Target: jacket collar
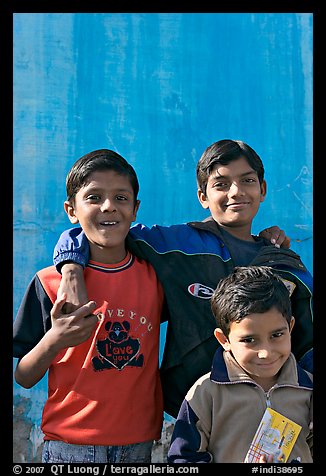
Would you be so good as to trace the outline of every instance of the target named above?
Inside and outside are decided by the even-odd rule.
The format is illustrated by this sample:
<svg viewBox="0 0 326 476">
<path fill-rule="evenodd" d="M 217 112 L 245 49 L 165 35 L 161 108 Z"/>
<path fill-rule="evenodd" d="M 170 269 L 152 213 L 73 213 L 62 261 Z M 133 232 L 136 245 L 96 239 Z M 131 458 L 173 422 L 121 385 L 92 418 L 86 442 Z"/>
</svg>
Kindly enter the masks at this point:
<svg viewBox="0 0 326 476">
<path fill-rule="evenodd" d="M 234 383 L 250 383 L 254 385 L 257 385 L 255 381 L 246 373 L 233 357 L 230 352 L 224 352 L 223 348 L 220 345 L 214 355 L 210 379 L 214 382 L 219 384 Z M 285 363 L 281 371 L 277 384 L 282 385 L 300 386 L 313 389 L 312 381 L 309 376 L 297 363 L 293 354 L 291 353 L 288 359 Z"/>
<path fill-rule="evenodd" d="M 277 248 L 267 240 L 263 239 L 265 246 L 261 248 L 252 264 L 256 266 L 265 265 L 273 266 L 276 262 L 277 265 L 292 266 L 296 269 L 303 271 L 307 271 L 305 266 L 302 262 L 299 255 L 290 249 L 284 248 Z M 218 223 L 214 220 L 212 216 L 210 216 L 200 222 L 196 221 L 188 222 L 187 225 L 194 228 L 210 232 L 218 236 L 224 245 L 224 241 Z"/>
<path fill-rule="evenodd" d="M 202 221 L 191 221 L 186 224 L 194 228 L 206 231 L 209 231 L 213 233 L 222 239 L 222 237 L 218 223 L 214 220 L 212 216 L 208 217 Z"/>
<path fill-rule="evenodd" d="M 219 225 L 214 219 L 211 215 L 205 219 L 204 220 L 199 222 L 195 221 L 189 222 L 186 224 L 194 228 L 206 231 L 209 231 L 213 233 L 223 240 L 223 236 L 221 232 L 221 229 Z M 271 245 L 271 243 L 267 240 L 263 238 L 262 239 L 266 245 Z"/>
</svg>

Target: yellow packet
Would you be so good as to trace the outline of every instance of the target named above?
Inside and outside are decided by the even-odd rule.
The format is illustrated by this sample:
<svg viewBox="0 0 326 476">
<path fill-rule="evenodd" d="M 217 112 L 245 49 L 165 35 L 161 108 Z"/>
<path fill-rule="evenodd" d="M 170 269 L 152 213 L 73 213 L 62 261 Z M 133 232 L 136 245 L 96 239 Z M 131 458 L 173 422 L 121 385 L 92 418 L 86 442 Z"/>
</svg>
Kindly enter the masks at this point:
<svg viewBox="0 0 326 476">
<path fill-rule="evenodd" d="M 244 462 L 247 463 L 258 463 L 261 456 L 263 455 L 267 456 L 272 454 L 274 457 L 274 462 L 278 462 L 282 463 L 287 462 L 289 456 L 302 427 L 293 421 L 281 414 L 267 407 L 249 449 Z"/>
</svg>

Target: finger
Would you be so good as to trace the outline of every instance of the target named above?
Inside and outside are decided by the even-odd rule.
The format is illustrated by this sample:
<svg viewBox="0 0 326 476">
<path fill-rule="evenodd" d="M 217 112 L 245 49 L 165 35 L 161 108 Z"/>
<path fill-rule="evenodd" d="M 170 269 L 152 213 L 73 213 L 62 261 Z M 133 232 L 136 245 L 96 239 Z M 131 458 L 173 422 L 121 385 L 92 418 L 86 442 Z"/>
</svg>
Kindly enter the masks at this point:
<svg viewBox="0 0 326 476">
<path fill-rule="evenodd" d="M 280 236 L 281 231 L 283 234 L 283 236 L 285 236 L 284 232 L 281 230 L 280 230 L 278 226 L 272 226 L 268 228 L 266 228 L 259 233 L 259 236 L 261 236 L 265 239 L 270 241 L 273 245 L 275 245 Z"/>
<path fill-rule="evenodd" d="M 63 312 L 66 314 L 71 314 L 83 303 L 81 303 L 78 305 L 73 304 L 70 302 L 66 301 L 63 307 Z"/>
<path fill-rule="evenodd" d="M 80 307 L 75 311 L 74 312 L 74 316 L 82 318 L 94 316 L 97 320 L 97 316 L 94 315 L 93 312 L 96 308 L 96 302 L 94 301 L 89 301 L 89 302 Z"/>
<path fill-rule="evenodd" d="M 270 242 L 278 248 L 279 249 L 285 238 L 285 234 L 283 230 L 281 230 L 277 227 L 271 227 L 270 229 L 269 227 L 270 237 Z"/>
<path fill-rule="evenodd" d="M 67 294 L 66 293 L 62 293 L 62 294 L 57 296 L 57 298 L 54 303 L 51 312 L 51 316 L 55 318 L 59 316 L 62 312 L 62 310 L 65 304 L 67 298 Z"/>
<path fill-rule="evenodd" d="M 286 236 L 281 246 L 283 247 L 281 248 L 290 248 L 291 244 L 291 238 Z"/>
<path fill-rule="evenodd" d="M 276 239 L 276 234 L 271 240 L 274 245 L 279 248 L 281 247 L 284 248 L 289 248 L 290 246 L 290 238 L 286 236 L 284 231 L 282 230 L 281 229 L 279 235 Z M 272 239 L 275 239 L 275 243 L 273 243 Z"/>
</svg>

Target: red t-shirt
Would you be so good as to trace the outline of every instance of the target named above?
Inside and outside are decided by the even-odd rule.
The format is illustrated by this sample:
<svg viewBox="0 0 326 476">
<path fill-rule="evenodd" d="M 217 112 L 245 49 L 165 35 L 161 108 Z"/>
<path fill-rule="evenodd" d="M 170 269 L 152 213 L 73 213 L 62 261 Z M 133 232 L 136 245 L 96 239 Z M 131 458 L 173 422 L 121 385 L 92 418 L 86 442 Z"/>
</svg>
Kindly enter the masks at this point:
<svg viewBox="0 0 326 476">
<path fill-rule="evenodd" d="M 98 304 L 99 321 L 91 337 L 80 345 L 62 350 L 56 357 L 49 368 L 48 379 L 48 399 L 43 410 L 42 429 L 46 439 L 63 441 L 73 444 L 110 445 L 126 445 L 160 438 L 163 419 L 163 400 L 159 374 L 159 340 L 160 318 L 163 300 L 163 291 L 154 270 L 150 264 L 128 253 L 127 257 L 121 262 L 113 265 L 102 264 L 90 261 L 84 273 L 88 297 Z M 48 296 L 54 302 L 61 276 L 52 265 L 37 273 Z"/>
</svg>

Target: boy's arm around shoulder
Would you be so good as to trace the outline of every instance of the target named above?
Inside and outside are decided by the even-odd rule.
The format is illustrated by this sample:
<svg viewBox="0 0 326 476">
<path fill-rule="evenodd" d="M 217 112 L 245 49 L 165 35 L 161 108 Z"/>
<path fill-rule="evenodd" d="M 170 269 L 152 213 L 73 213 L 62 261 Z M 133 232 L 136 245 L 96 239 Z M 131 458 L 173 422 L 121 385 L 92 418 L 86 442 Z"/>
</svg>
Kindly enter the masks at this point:
<svg viewBox="0 0 326 476">
<path fill-rule="evenodd" d="M 54 250 L 53 261 L 58 272 L 61 272 L 62 277 L 58 291 L 58 295 L 66 292 L 67 299 L 63 310 L 67 313 L 72 312 L 82 305 L 88 302 L 88 297 L 83 274 L 83 269 L 87 263 L 89 258 L 89 243 L 81 227 L 67 229 L 61 234 Z"/>
<path fill-rule="evenodd" d="M 54 264 L 58 272 L 61 272 L 61 268 L 65 262 L 73 262 L 80 265 L 84 268 L 89 258 L 89 244 L 85 234 L 81 227 L 74 227 L 66 230 L 61 234 L 57 243 L 54 248 L 53 259 Z"/>
<path fill-rule="evenodd" d="M 61 273 L 62 277 L 58 291 L 58 295 L 64 292 L 67 294 L 67 300 L 63 310 L 66 312 L 72 312 L 82 305 L 88 302 L 88 296 L 84 279 L 83 270 L 87 263 L 89 258 L 89 244 L 86 236 L 81 227 L 76 227 L 64 231 L 60 236 L 54 250 L 53 261 L 57 271 Z M 143 238 L 149 234 L 149 236 L 156 235 L 155 226 L 151 229 L 141 224 L 137 224 L 132 227 L 134 236 Z"/>
</svg>

